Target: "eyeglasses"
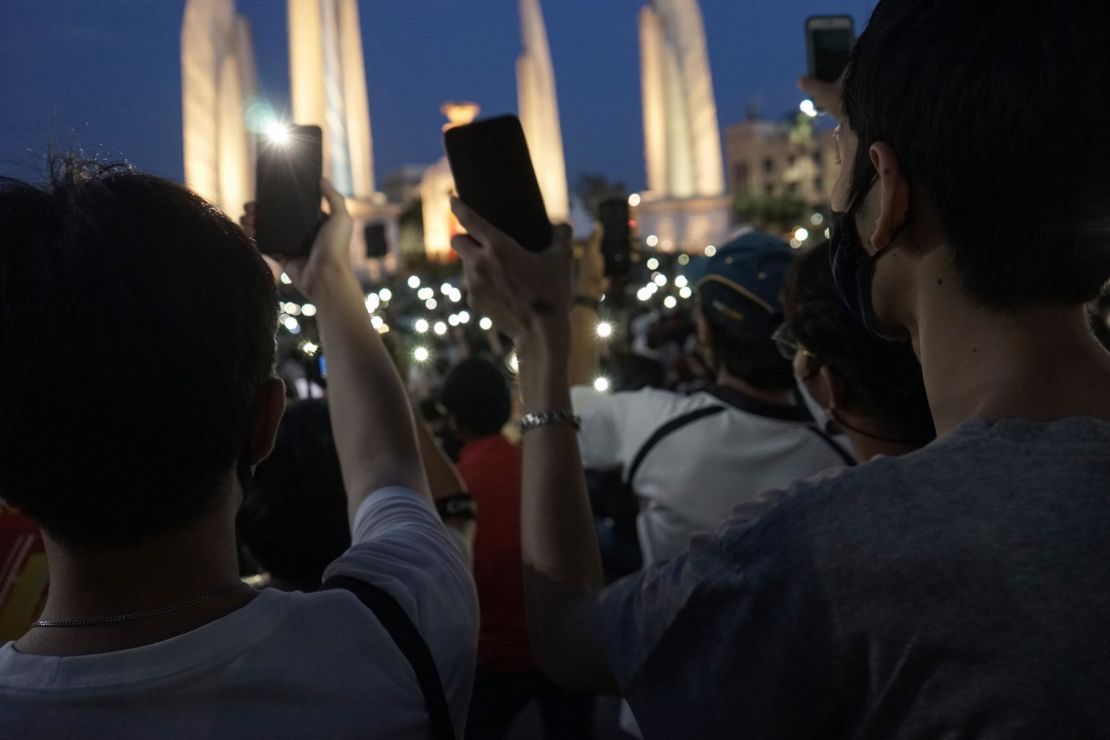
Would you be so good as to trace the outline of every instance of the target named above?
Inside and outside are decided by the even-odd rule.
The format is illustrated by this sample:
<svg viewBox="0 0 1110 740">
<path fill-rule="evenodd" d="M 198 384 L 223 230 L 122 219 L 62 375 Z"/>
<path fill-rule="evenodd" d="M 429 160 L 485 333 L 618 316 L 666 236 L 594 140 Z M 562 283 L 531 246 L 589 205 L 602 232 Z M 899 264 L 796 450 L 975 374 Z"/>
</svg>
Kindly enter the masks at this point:
<svg viewBox="0 0 1110 740">
<path fill-rule="evenodd" d="M 816 359 L 816 355 L 805 348 L 800 343 L 793 334 L 788 325 L 784 323 L 773 333 L 771 338 L 780 354 L 784 358 L 791 361 L 800 353 L 805 357 Z"/>
</svg>

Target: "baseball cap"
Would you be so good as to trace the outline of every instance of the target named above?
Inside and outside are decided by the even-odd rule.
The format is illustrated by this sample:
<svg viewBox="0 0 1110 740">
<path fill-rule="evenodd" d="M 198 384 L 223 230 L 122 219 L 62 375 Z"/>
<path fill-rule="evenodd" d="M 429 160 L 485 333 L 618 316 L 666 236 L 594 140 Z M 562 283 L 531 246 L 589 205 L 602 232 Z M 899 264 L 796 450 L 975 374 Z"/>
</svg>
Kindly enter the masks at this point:
<svg viewBox="0 0 1110 740">
<path fill-rule="evenodd" d="M 705 263 L 695 282 L 701 308 L 712 324 L 734 337 L 769 338 L 783 321 L 784 313 L 782 298 L 789 269 L 794 259 L 794 252 L 784 241 L 764 232 L 748 230 L 717 250 L 716 255 Z"/>
</svg>

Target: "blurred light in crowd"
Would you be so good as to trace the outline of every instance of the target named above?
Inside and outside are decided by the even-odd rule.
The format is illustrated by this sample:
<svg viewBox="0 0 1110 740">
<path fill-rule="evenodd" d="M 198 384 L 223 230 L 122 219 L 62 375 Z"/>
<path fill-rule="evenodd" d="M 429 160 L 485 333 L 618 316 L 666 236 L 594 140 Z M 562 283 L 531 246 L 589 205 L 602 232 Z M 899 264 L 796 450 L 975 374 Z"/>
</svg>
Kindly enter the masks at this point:
<svg viewBox="0 0 1110 740">
<path fill-rule="evenodd" d="M 795 238 L 792 238 L 789 243 L 792 249 L 798 249 L 802 246 L 802 242 L 801 242 Z"/>
<path fill-rule="evenodd" d="M 681 288 L 688 286 L 688 280 L 685 275 L 680 275 L 675 278 L 674 283 L 676 287 Z"/>
<path fill-rule="evenodd" d="M 599 377 L 595 379 L 593 386 L 596 391 L 602 393 L 608 392 L 610 388 L 610 381 L 605 377 Z"/>
<path fill-rule="evenodd" d="M 679 292 L 680 297 L 685 300 L 691 298 L 694 292 L 688 287 L 683 287 Z"/>
<path fill-rule="evenodd" d="M 449 283 L 443 283 L 440 288 L 442 295 L 448 296 L 454 291 L 454 287 Z"/>
<path fill-rule="evenodd" d="M 436 310 L 438 306 L 438 302 L 434 299 L 428 299 L 425 303 L 426 308 L 432 311 Z"/>
<path fill-rule="evenodd" d="M 493 327 L 493 321 L 487 317 L 482 317 L 479 322 L 480 328 L 484 331 L 490 331 Z"/>
<path fill-rule="evenodd" d="M 519 359 L 517 354 L 514 350 L 511 354 L 508 361 L 508 364 L 513 373 L 519 373 Z"/>
<path fill-rule="evenodd" d="M 459 303 L 462 299 L 462 291 L 453 288 L 451 293 L 449 296 L 450 300 L 454 303 Z"/>
<path fill-rule="evenodd" d="M 429 322 L 425 319 L 421 318 L 415 322 L 414 327 L 415 331 L 420 334 L 424 334 L 428 332 L 430 328 Z"/>
<path fill-rule="evenodd" d="M 805 227 L 800 227 L 795 231 L 794 238 L 801 242 L 805 242 L 809 238 L 810 232 Z"/>
<path fill-rule="evenodd" d="M 459 313 L 458 317 L 461 324 L 468 324 L 471 319 L 470 313 L 464 310 Z"/>
<path fill-rule="evenodd" d="M 656 235 L 653 234 L 646 236 L 645 243 L 648 247 L 653 248 L 657 247 L 659 243 L 659 239 Z"/>
<path fill-rule="evenodd" d="M 286 302 L 283 307 L 283 310 L 288 314 L 292 316 L 299 316 L 301 313 L 301 307 L 294 302 Z"/>
<path fill-rule="evenodd" d="M 690 258 L 688 254 L 681 254 L 678 258 L 678 264 L 684 266 L 689 264 Z"/>
<path fill-rule="evenodd" d="M 652 277 L 653 282 L 658 286 L 662 287 L 666 285 L 668 281 L 667 277 L 661 273 L 655 273 Z"/>
<path fill-rule="evenodd" d="M 319 346 L 313 342 L 307 340 L 301 344 L 301 350 L 308 356 L 315 356 L 319 349 Z"/>
<path fill-rule="evenodd" d="M 435 294 L 435 292 L 432 288 L 428 287 L 424 287 L 419 290 L 417 294 L 419 300 L 426 301 L 433 298 Z"/>
<path fill-rule="evenodd" d="M 647 302 L 652 296 L 652 292 L 645 288 L 641 288 L 637 293 L 637 297 L 639 301 L 643 302 Z"/>
<path fill-rule="evenodd" d="M 293 282 L 287 274 L 283 272 L 280 276 L 280 280 L 282 284 L 289 285 Z"/>
<path fill-rule="evenodd" d="M 812 215 L 810 220 L 812 225 L 816 226 L 820 226 L 824 221 L 824 215 L 818 212 Z"/>
<path fill-rule="evenodd" d="M 413 356 L 414 360 L 419 363 L 426 363 L 430 357 L 430 352 L 426 347 L 420 346 L 414 349 Z"/>
<path fill-rule="evenodd" d="M 455 314 L 451 314 L 448 319 L 449 326 L 455 327 L 459 326 L 460 322 L 458 316 Z"/>
<path fill-rule="evenodd" d="M 307 303 L 302 306 L 301 311 L 305 317 L 313 317 L 316 315 L 317 311 L 316 307 L 312 303 Z"/>
<path fill-rule="evenodd" d="M 659 260 L 653 257 L 648 260 L 646 264 L 648 270 L 652 270 L 653 271 L 659 269 Z"/>
<path fill-rule="evenodd" d="M 448 330 L 447 324 L 441 321 L 437 321 L 434 325 L 433 329 L 435 334 L 441 336 L 445 335 Z"/>
<path fill-rule="evenodd" d="M 414 275 L 408 279 L 407 283 L 409 287 L 414 290 L 420 287 L 421 281 L 419 277 Z"/>
<path fill-rule="evenodd" d="M 371 323 L 372 327 L 381 333 L 388 333 L 389 329 L 384 320 L 379 316 L 376 315 L 371 317 Z"/>
<path fill-rule="evenodd" d="M 669 309 L 674 309 L 677 305 L 677 299 L 673 296 L 667 296 L 664 300 L 664 306 Z"/>
<path fill-rule="evenodd" d="M 366 310 L 370 313 L 374 313 L 380 306 L 380 298 L 375 294 L 371 293 L 366 297 L 365 302 Z"/>
<path fill-rule="evenodd" d="M 298 334 L 301 329 L 298 320 L 291 316 L 286 316 L 282 323 L 285 329 L 293 334 Z"/>
<path fill-rule="evenodd" d="M 705 256 L 710 257 L 715 256 L 717 250 L 715 246 L 711 244 L 707 245 L 704 251 Z"/>
<path fill-rule="evenodd" d="M 597 324 L 596 333 L 599 338 L 606 339 L 610 338 L 613 333 L 613 328 L 612 324 L 606 321 L 602 321 Z"/>
<path fill-rule="evenodd" d="M 813 101 L 809 99 L 805 99 L 800 103 L 799 108 L 802 113 L 812 118 L 817 117 L 818 112 Z"/>
<path fill-rule="evenodd" d="M 824 233 L 826 239 L 832 238 L 831 237 L 831 229 L 827 227 Z"/>
<path fill-rule="evenodd" d="M 641 196 L 637 193 L 632 193 L 628 198 L 628 205 L 631 207 L 636 207 L 640 205 L 641 201 Z"/>
<path fill-rule="evenodd" d="M 389 288 L 384 288 L 378 292 L 378 296 L 382 302 L 387 302 L 391 301 L 392 297 L 392 292 Z"/>
<path fill-rule="evenodd" d="M 271 143 L 281 146 L 286 145 L 290 139 L 290 129 L 278 120 L 274 119 L 266 124 L 264 130 L 267 137 Z"/>
</svg>

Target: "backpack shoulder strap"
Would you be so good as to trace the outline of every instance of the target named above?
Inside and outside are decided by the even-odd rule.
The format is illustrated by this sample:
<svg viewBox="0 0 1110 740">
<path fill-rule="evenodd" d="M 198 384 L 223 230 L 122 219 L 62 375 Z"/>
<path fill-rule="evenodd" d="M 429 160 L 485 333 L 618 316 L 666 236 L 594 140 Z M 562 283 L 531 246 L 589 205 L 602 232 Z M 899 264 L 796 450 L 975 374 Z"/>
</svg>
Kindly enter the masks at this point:
<svg viewBox="0 0 1110 740">
<path fill-rule="evenodd" d="M 441 679 L 431 651 L 415 625 L 395 598 L 384 590 L 370 583 L 346 576 L 332 576 L 322 585 L 321 590 L 342 589 L 355 595 L 375 616 L 390 635 L 415 672 L 429 715 L 430 737 L 434 740 L 455 740 L 454 727 Z"/>
<path fill-rule="evenodd" d="M 725 406 L 708 406 L 687 413 L 674 418 L 661 426 L 648 438 L 635 455 L 628 469 L 626 480 L 628 486 L 632 487 L 634 479 L 644 460 L 651 451 L 664 439 L 673 433 L 691 424 L 708 417 L 716 415 L 725 411 Z"/>
</svg>

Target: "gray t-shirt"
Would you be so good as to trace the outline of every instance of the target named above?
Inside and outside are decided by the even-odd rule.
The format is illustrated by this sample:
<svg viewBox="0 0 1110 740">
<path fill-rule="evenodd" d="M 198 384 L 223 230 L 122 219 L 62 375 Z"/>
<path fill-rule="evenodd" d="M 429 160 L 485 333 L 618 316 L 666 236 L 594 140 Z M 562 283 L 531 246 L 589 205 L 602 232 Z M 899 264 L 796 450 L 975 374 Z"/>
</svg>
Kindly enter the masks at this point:
<svg viewBox="0 0 1110 740">
<path fill-rule="evenodd" d="M 607 659 L 647 738 L 712 737 L 995 738 L 1110 737 L 1110 422 L 1074 417 L 1046 424 L 1015 420 L 966 423 L 923 450 L 898 458 L 883 458 L 770 495 L 784 501 L 758 522 L 741 510 L 714 535 L 697 536 L 684 556 L 618 582 L 604 594 Z"/>
</svg>

